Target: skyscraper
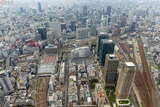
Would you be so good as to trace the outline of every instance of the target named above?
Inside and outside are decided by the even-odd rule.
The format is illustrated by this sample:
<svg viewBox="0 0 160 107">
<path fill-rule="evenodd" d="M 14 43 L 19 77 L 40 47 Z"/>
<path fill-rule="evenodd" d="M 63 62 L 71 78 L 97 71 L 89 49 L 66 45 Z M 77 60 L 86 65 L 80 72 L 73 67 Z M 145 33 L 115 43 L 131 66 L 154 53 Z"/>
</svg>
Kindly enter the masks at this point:
<svg viewBox="0 0 160 107">
<path fill-rule="evenodd" d="M 41 12 L 42 12 L 42 7 L 40 2 L 38 2 L 38 11 Z"/>
<path fill-rule="evenodd" d="M 62 32 L 67 29 L 66 23 L 61 23 L 61 32 Z"/>
<path fill-rule="evenodd" d="M 114 52 L 114 47 L 115 45 L 112 40 L 104 39 L 101 40 L 101 41 L 99 53 L 99 61 L 102 66 L 104 66 L 105 60 L 106 53 L 107 54 L 113 54 Z"/>
<path fill-rule="evenodd" d="M 100 32 L 99 36 L 98 34 L 97 47 L 97 55 L 99 58 L 100 45 L 102 39 L 108 39 L 108 35 L 106 33 L 102 32 Z"/>
<path fill-rule="evenodd" d="M 5 71 L 1 71 L 0 74 L 0 91 L 3 92 L 4 95 L 7 95 L 14 91 L 12 84 L 8 76 L 5 75 Z M 2 93 L 1 92 L 1 94 L 2 94 Z"/>
<path fill-rule="evenodd" d="M 6 99 L 5 96 L 1 96 L 0 94 L 0 107 L 9 107 L 9 103 Z M 0 91 L 1 93 L 1 89 Z"/>
<path fill-rule="evenodd" d="M 127 99 L 130 93 L 130 92 L 134 78 L 135 78 L 136 68 L 134 63 L 132 62 L 125 62 L 124 66 L 121 71 L 120 71 L 118 80 L 116 90 L 116 97 L 119 99 Z"/>
<path fill-rule="evenodd" d="M 119 61 L 117 57 L 113 54 L 110 54 L 106 55 L 106 56 L 105 60 L 106 58 L 105 63 L 105 86 L 108 87 L 115 87 L 116 85 L 118 76 L 117 71 L 119 63 Z"/>
<path fill-rule="evenodd" d="M 127 25 L 128 17 L 126 13 L 123 13 L 120 17 L 120 24 L 119 22 L 120 27 L 123 27 Z"/>
<path fill-rule="evenodd" d="M 47 38 L 47 32 L 46 28 L 38 28 L 38 32 L 40 36 L 41 41 L 42 40 L 46 40 Z"/>
<path fill-rule="evenodd" d="M 132 22 L 131 25 L 130 30 L 131 32 L 135 32 L 136 31 L 137 23 L 136 22 Z"/>
<path fill-rule="evenodd" d="M 88 10 L 86 5 L 84 6 L 83 7 L 83 16 L 87 16 L 88 14 Z"/>
<path fill-rule="evenodd" d="M 71 31 L 76 31 L 76 22 L 75 21 L 71 21 L 70 24 L 69 29 L 70 27 Z"/>
<path fill-rule="evenodd" d="M 109 15 L 108 20 L 108 25 L 110 25 L 111 21 L 111 17 Z"/>
<path fill-rule="evenodd" d="M 111 16 L 111 6 L 109 6 L 108 5 L 106 14 L 109 16 Z"/>
</svg>

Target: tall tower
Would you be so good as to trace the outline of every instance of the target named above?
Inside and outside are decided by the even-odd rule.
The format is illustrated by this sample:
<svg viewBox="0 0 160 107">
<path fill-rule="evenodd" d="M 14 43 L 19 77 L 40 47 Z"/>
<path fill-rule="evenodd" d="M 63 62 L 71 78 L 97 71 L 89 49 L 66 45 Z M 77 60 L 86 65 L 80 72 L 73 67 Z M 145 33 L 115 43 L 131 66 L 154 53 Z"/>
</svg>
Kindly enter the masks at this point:
<svg viewBox="0 0 160 107">
<path fill-rule="evenodd" d="M 62 32 L 67 29 L 67 27 L 66 23 L 61 23 L 61 32 Z"/>
<path fill-rule="evenodd" d="M 41 40 L 46 40 L 47 38 L 47 29 L 45 28 L 38 28 L 38 33 L 40 36 Z"/>
<path fill-rule="evenodd" d="M 83 7 L 83 16 L 87 16 L 88 14 L 88 10 L 86 5 L 84 6 Z"/>
<path fill-rule="evenodd" d="M 10 93 L 14 91 L 14 89 L 12 85 L 11 81 L 7 75 L 6 77 L 5 71 L 0 71 L 0 91 L 3 92 L 4 95 L 8 95 Z M 0 94 L 0 96 L 1 96 L 1 95 Z"/>
<path fill-rule="evenodd" d="M 109 6 L 108 5 L 106 14 L 109 16 L 111 16 L 111 6 Z"/>
<path fill-rule="evenodd" d="M 41 12 L 42 12 L 42 7 L 40 2 L 38 2 L 38 11 Z"/>
<path fill-rule="evenodd" d="M 119 63 L 119 59 L 113 54 L 108 54 L 107 56 L 106 54 L 105 67 L 105 76 L 104 74 L 105 78 L 105 86 L 108 87 L 115 87 L 117 83 L 117 80 L 118 76 L 117 71 Z"/>
<path fill-rule="evenodd" d="M 99 57 L 100 47 L 101 43 L 100 45 L 102 39 L 108 39 L 109 37 L 107 36 L 109 35 L 104 32 L 100 32 L 99 36 L 98 34 L 97 47 L 97 57 Z"/>
<path fill-rule="evenodd" d="M 114 47 L 115 45 L 113 41 L 111 40 L 106 39 L 102 39 L 101 41 L 99 53 L 99 61 L 102 66 L 104 66 L 105 60 L 106 53 L 107 54 L 113 54 L 114 52 Z"/>
<path fill-rule="evenodd" d="M 132 85 L 133 81 L 134 81 L 136 70 L 135 64 L 132 62 L 125 62 L 125 64 L 121 71 L 120 71 L 118 80 L 116 90 L 116 97 L 119 99 L 127 99 L 130 93 L 130 92 Z"/>
<path fill-rule="evenodd" d="M 120 17 L 120 26 L 123 27 L 127 25 L 128 17 L 129 16 L 125 13 L 123 13 Z"/>
</svg>

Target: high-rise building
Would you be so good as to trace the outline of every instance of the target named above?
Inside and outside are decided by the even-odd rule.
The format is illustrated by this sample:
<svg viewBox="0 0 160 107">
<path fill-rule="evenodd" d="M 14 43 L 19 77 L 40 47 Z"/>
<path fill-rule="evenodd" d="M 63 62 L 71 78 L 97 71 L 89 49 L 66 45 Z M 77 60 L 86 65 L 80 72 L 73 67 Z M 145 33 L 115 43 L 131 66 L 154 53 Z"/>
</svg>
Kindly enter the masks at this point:
<svg viewBox="0 0 160 107">
<path fill-rule="evenodd" d="M 20 8 L 20 13 L 25 13 L 25 8 L 21 7 Z"/>
<path fill-rule="evenodd" d="M 96 26 L 92 25 L 90 28 L 90 35 L 92 36 L 96 36 L 98 31 L 97 32 Z"/>
<path fill-rule="evenodd" d="M 41 41 L 42 40 L 46 40 L 47 38 L 47 32 L 46 28 L 38 28 L 38 32 L 40 36 Z"/>
<path fill-rule="evenodd" d="M 104 59 L 106 59 L 105 62 L 105 78 L 104 76 L 105 80 L 105 86 L 108 87 L 115 87 L 117 82 L 118 75 L 117 68 L 118 70 L 119 60 L 114 54 L 109 54 L 105 56 L 107 57 Z"/>
<path fill-rule="evenodd" d="M 67 29 L 66 23 L 61 23 L 61 32 L 62 32 Z"/>
<path fill-rule="evenodd" d="M 81 27 L 86 27 L 87 23 L 87 17 L 81 17 L 80 19 L 81 23 Z"/>
<path fill-rule="evenodd" d="M 108 39 L 108 37 L 107 33 L 103 32 L 100 32 L 99 36 L 98 34 L 97 47 L 97 55 L 99 58 L 100 45 L 102 39 Z"/>
<path fill-rule="evenodd" d="M 83 16 L 87 16 L 88 14 L 88 10 L 86 5 L 84 6 L 83 7 Z"/>
<path fill-rule="evenodd" d="M 120 22 L 119 23 L 120 27 L 125 27 L 127 25 L 128 17 L 124 12 L 120 17 Z"/>
<path fill-rule="evenodd" d="M 108 5 L 106 14 L 109 16 L 111 15 L 111 6 L 109 6 Z"/>
<path fill-rule="evenodd" d="M 3 92 L 3 95 L 7 95 L 14 91 L 12 84 L 8 76 L 5 75 L 5 71 L 0 71 L 0 91 L 2 92 L 1 95 Z"/>
<path fill-rule="evenodd" d="M 112 24 L 111 23 L 111 17 L 109 15 L 108 20 L 108 25 Z"/>
<path fill-rule="evenodd" d="M 131 25 L 130 30 L 131 32 L 135 32 L 136 31 L 137 23 L 136 22 L 132 22 Z"/>
<path fill-rule="evenodd" d="M 101 41 L 99 53 L 99 61 L 102 66 L 104 66 L 105 60 L 106 53 L 107 54 L 113 54 L 114 52 L 114 47 L 115 45 L 113 41 L 111 40 L 106 39 L 102 39 Z"/>
<path fill-rule="evenodd" d="M 77 28 L 76 33 L 76 38 L 79 39 L 84 39 L 88 38 L 89 34 L 89 28 Z"/>
<path fill-rule="evenodd" d="M 75 21 L 71 21 L 70 24 L 69 29 L 70 27 L 71 31 L 76 31 L 76 22 Z"/>
<path fill-rule="evenodd" d="M 38 11 L 41 12 L 42 12 L 42 7 L 40 2 L 38 2 Z"/>
<path fill-rule="evenodd" d="M 134 78 L 135 78 L 136 68 L 134 63 L 132 62 L 125 62 L 124 66 L 123 67 L 119 73 L 118 82 L 117 81 L 116 92 L 116 97 L 119 99 L 127 99 L 130 93 L 130 92 Z"/>
<path fill-rule="evenodd" d="M 9 107 L 9 103 L 6 99 L 5 96 L 1 96 L 0 94 L 0 107 Z M 1 93 L 1 89 L 0 91 Z"/>
</svg>

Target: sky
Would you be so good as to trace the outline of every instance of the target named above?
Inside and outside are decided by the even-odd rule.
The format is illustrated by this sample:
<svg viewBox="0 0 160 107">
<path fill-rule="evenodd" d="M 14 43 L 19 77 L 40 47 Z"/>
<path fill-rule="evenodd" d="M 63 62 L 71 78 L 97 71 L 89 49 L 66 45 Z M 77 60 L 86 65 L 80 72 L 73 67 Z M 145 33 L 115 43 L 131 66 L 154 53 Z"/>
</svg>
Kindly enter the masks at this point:
<svg viewBox="0 0 160 107">
<path fill-rule="evenodd" d="M 95 2 L 101 4 L 107 4 L 107 2 L 118 3 L 123 3 L 125 1 L 125 2 L 127 1 L 131 1 L 136 3 L 146 1 L 160 1 L 160 0 L 9 0 L 9 1 L 13 1 L 15 5 L 19 4 L 20 5 L 29 6 L 35 8 L 37 7 L 37 3 L 40 2 L 42 3 L 42 7 L 47 7 L 47 5 L 53 5 L 60 6 L 58 5 L 64 6 L 68 6 L 72 5 L 76 3 L 79 4 L 83 4 L 81 5 L 85 4 L 89 4 L 89 2 Z M 2 4 L 1 2 L 4 0 L 0 0 L 0 3 Z M 101 3 L 104 2 L 106 3 Z"/>
</svg>

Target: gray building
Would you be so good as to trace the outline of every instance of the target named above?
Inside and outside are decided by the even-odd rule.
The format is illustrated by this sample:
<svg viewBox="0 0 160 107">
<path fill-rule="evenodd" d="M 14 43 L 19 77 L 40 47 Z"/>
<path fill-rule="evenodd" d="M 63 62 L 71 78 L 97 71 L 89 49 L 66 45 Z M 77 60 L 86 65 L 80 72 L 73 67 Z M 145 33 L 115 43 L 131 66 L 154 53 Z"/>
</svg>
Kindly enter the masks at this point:
<svg viewBox="0 0 160 107">
<path fill-rule="evenodd" d="M 114 54 L 108 54 L 107 56 L 106 54 L 105 63 L 105 86 L 108 87 L 115 87 L 117 82 L 118 75 L 117 68 L 118 70 L 119 60 Z"/>
</svg>

